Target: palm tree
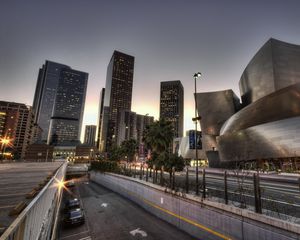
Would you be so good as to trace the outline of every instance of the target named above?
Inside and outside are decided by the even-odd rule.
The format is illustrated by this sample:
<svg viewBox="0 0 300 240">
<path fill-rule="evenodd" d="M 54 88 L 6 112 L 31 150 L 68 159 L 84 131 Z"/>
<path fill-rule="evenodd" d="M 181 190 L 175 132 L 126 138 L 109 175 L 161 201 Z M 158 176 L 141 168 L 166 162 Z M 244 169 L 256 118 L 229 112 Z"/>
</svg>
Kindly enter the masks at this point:
<svg viewBox="0 0 300 240">
<path fill-rule="evenodd" d="M 174 134 L 174 132 L 172 124 L 164 119 L 159 120 L 155 122 L 147 127 L 144 133 L 144 141 L 149 148 L 153 151 L 159 154 L 168 151 L 173 140 Z"/>
<path fill-rule="evenodd" d="M 134 139 L 130 139 L 122 142 L 121 145 L 122 153 L 123 155 L 129 157 L 127 158 L 131 163 L 134 159 L 134 155 L 136 154 L 138 148 L 138 144 L 136 140 Z"/>
</svg>

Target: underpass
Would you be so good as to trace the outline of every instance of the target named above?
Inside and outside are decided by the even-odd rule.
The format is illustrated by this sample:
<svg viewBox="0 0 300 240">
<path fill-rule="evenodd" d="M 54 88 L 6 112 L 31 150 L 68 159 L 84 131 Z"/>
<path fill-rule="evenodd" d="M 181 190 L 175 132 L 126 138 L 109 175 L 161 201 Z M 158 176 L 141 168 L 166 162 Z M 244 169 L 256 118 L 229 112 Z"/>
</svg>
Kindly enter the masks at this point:
<svg viewBox="0 0 300 240">
<path fill-rule="evenodd" d="M 62 240 L 77 240 L 90 239 L 100 240 L 104 239 L 111 240 L 121 239 L 119 240 L 134 239 L 176 239 L 180 240 L 191 239 L 195 239 L 186 233 L 154 216 L 129 200 L 112 191 L 101 186 L 93 182 L 88 182 L 87 179 L 82 178 L 76 181 L 76 187 L 71 193 L 74 197 L 78 197 L 80 200 L 85 213 L 86 221 L 84 225 L 68 228 L 63 227 L 62 216 L 59 232 L 59 239 Z M 65 191 L 63 195 L 68 195 L 71 194 Z"/>
</svg>

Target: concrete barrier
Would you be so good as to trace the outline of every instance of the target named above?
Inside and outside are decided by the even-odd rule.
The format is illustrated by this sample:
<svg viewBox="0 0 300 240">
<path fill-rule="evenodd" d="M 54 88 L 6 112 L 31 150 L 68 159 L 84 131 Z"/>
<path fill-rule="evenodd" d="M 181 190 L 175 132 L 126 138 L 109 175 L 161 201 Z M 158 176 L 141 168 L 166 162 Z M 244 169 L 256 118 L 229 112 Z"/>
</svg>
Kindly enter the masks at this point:
<svg viewBox="0 0 300 240">
<path fill-rule="evenodd" d="M 166 191 L 166 189 L 156 185 L 136 179 L 109 173 L 104 174 L 96 172 L 91 172 L 91 180 L 104 186 L 120 194 L 136 203 L 151 213 L 183 230 L 196 238 L 205 239 L 222 239 L 269 240 L 300 240 L 300 226 L 298 225 L 251 212 L 250 211 L 223 204 L 202 200 L 191 195 L 187 194 L 183 196 L 179 196 L 171 192 Z"/>
</svg>

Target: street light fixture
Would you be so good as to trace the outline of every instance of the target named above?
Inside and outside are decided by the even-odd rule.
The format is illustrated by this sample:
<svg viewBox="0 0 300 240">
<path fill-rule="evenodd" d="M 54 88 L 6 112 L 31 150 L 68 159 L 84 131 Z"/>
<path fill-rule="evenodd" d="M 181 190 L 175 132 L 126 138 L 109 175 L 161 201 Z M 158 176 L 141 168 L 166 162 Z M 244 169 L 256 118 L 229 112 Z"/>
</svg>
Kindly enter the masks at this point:
<svg viewBox="0 0 300 240">
<path fill-rule="evenodd" d="M 94 149 L 91 148 L 90 151 L 90 159 L 89 163 L 91 164 L 91 163 L 93 156 Z"/>
<path fill-rule="evenodd" d="M 195 123 L 195 142 L 196 166 L 196 195 L 199 195 L 199 171 L 198 154 L 197 145 L 198 141 L 197 136 L 197 125 L 198 121 L 202 118 L 197 114 L 197 98 L 196 100 L 197 89 L 196 80 L 203 75 L 199 72 L 195 73 L 193 77 L 194 77 L 195 93 L 195 118 L 194 116 L 193 120 Z"/>
<path fill-rule="evenodd" d="M 0 141 L 2 145 L 2 157 L 4 160 L 4 156 L 7 145 L 9 145 L 11 143 L 11 139 L 6 137 L 4 137 L 0 139 Z"/>
</svg>

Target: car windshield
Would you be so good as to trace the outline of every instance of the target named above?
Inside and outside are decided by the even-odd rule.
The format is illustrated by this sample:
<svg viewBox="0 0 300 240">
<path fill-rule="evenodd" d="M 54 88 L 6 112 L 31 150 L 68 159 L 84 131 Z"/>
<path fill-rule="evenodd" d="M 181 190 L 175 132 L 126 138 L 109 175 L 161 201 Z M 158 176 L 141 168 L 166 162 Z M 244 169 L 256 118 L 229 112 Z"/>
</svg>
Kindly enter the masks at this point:
<svg viewBox="0 0 300 240">
<path fill-rule="evenodd" d="M 82 216 L 82 214 L 80 210 L 76 211 L 74 211 L 70 212 L 70 218 L 74 218 Z"/>
<path fill-rule="evenodd" d="M 72 200 L 70 200 L 69 203 L 69 205 L 74 205 L 79 204 L 79 201 L 76 199 Z"/>
</svg>

